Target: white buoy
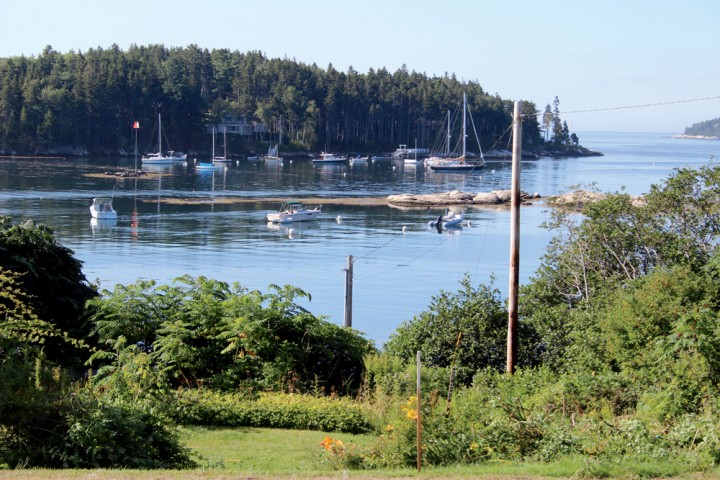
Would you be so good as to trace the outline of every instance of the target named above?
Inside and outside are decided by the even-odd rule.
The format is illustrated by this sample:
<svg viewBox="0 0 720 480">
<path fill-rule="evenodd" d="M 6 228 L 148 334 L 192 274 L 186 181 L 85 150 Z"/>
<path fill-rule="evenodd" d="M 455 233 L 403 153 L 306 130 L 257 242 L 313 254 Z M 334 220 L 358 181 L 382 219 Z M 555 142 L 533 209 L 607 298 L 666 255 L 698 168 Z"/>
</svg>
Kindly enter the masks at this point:
<svg viewBox="0 0 720 480">
<path fill-rule="evenodd" d="M 337 223 L 341 223 L 342 219 L 342 218 L 339 214 L 336 218 Z"/>
<path fill-rule="evenodd" d="M 403 226 L 402 229 L 402 233 L 405 234 L 407 230 L 407 226 Z"/>
</svg>

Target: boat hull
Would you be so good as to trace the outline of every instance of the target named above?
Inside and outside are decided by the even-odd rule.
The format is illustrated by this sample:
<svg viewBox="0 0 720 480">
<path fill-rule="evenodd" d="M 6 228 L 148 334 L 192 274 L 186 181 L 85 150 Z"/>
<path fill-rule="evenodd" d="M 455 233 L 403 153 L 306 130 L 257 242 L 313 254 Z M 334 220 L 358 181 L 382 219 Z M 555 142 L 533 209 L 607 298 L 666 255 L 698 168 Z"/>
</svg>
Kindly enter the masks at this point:
<svg viewBox="0 0 720 480">
<path fill-rule="evenodd" d="M 284 213 L 280 212 L 268 214 L 266 219 L 270 222 L 275 223 L 289 223 L 313 220 L 317 219 L 322 210 L 317 209 L 312 209 L 294 213 Z"/>
</svg>

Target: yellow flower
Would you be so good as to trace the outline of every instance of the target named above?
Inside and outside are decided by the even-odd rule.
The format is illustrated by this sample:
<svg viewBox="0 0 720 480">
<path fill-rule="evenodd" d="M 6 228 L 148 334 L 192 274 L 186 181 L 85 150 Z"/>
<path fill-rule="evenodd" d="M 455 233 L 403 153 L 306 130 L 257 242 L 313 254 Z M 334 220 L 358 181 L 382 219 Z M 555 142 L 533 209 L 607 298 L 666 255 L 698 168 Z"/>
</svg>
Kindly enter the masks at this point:
<svg viewBox="0 0 720 480">
<path fill-rule="evenodd" d="M 469 450 L 474 451 L 475 451 L 479 448 L 479 444 L 476 442 L 472 442 L 469 446 Z"/>
<path fill-rule="evenodd" d="M 394 430 L 394 426 L 392 424 L 388 424 L 385 428 L 386 432 L 392 432 Z"/>
</svg>

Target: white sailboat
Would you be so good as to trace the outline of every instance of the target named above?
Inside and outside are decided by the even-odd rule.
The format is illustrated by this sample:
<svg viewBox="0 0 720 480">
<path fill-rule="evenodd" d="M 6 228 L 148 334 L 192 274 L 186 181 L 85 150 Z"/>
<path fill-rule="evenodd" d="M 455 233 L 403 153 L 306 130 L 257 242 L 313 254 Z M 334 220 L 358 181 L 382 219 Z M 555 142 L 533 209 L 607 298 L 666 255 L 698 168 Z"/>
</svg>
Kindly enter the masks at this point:
<svg viewBox="0 0 720 480">
<path fill-rule="evenodd" d="M 224 156 L 215 156 L 215 127 L 213 127 L 213 155 L 211 161 L 214 164 L 219 164 L 230 163 L 231 161 L 227 156 L 227 147 L 226 130 L 225 126 L 223 131 L 224 147 Z"/>
<path fill-rule="evenodd" d="M 482 155 L 482 150 L 480 150 L 481 158 L 480 162 L 466 163 L 467 117 L 467 100 L 466 93 L 463 93 L 463 100 L 462 133 L 461 151 L 459 156 L 442 158 L 434 157 L 428 160 L 428 164 L 432 170 L 444 172 L 467 172 L 479 169 L 484 166 L 484 159 Z M 450 136 L 448 128 L 448 145 Z M 479 139 L 478 139 L 478 145 L 480 149 Z"/>
<path fill-rule="evenodd" d="M 278 143 L 273 147 L 271 144 L 268 149 L 268 154 L 263 158 L 267 161 L 282 161 L 283 159 L 279 154 L 279 146 L 282 142 L 282 117 L 280 117 L 279 126 L 279 136 Z"/>
<path fill-rule="evenodd" d="M 141 158 L 142 163 L 159 165 L 164 164 L 170 164 L 174 161 L 185 161 L 188 155 L 170 150 L 165 154 L 162 153 L 162 130 L 161 115 L 158 113 L 158 151 L 144 155 Z"/>
</svg>

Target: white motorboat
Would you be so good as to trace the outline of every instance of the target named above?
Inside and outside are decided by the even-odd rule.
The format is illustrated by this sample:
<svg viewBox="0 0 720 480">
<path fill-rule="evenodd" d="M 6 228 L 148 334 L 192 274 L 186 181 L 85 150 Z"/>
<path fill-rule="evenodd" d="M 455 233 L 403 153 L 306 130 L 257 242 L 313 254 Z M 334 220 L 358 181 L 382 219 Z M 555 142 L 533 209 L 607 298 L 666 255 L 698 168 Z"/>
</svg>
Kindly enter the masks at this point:
<svg viewBox="0 0 720 480">
<path fill-rule="evenodd" d="M 312 159 L 312 162 L 316 164 L 342 164 L 348 162 L 348 158 L 343 156 L 338 156 L 331 153 L 321 152 L 320 157 Z"/>
<path fill-rule="evenodd" d="M 90 207 L 92 218 L 106 220 L 117 219 L 117 214 L 112 205 L 112 199 L 103 197 L 93 198 L 93 202 Z"/>
<path fill-rule="evenodd" d="M 278 212 L 267 214 L 267 221 L 274 223 L 287 223 L 303 221 L 316 219 L 321 214 L 321 206 L 318 206 L 312 209 L 308 209 L 300 201 L 289 201 L 282 204 Z"/>
</svg>

